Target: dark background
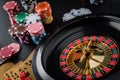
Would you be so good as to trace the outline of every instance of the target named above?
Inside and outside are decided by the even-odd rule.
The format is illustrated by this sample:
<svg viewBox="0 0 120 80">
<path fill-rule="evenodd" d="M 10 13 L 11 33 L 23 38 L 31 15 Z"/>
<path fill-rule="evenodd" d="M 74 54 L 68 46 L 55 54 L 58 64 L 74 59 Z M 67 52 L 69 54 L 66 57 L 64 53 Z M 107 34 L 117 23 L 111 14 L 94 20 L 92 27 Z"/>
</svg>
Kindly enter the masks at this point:
<svg viewBox="0 0 120 80">
<path fill-rule="evenodd" d="M 79 9 L 81 7 L 85 7 L 90 8 L 94 15 L 95 14 L 105 14 L 114 15 L 120 17 L 120 0 L 104 0 L 104 3 L 98 6 L 92 5 L 90 5 L 88 1 L 90 0 L 45 0 L 49 2 L 50 2 L 51 5 L 54 18 L 54 19 L 53 23 L 49 25 L 45 25 L 45 30 L 46 28 L 48 35 L 49 33 L 53 34 L 56 29 L 57 28 L 58 28 L 63 24 L 62 19 L 63 14 L 70 11 L 72 9 Z M 12 38 L 10 36 L 8 33 L 8 29 L 11 27 L 8 15 L 3 9 L 3 5 L 6 4 L 4 3 L 11 0 L 0 0 L 0 48 L 6 46 L 11 43 L 14 42 L 18 42 L 19 44 L 19 41 Z M 25 45 L 20 43 L 21 47 L 21 51 L 16 55 L 11 58 L 12 61 L 16 63 L 17 62 L 20 60 L 25 60 L 25 59 L 36 46 L 37 45 L 32 44 L 32 43 L 28 45 Z M 119 80 L 120 78 L 120 71 L 119 71 L 120 69 L 118 68 L 119 70 L 115 72 L 112 76 L 108 76 L 108 79 L 104 79 L 107 80 Z M 42 1 L 44 0 L 39 0 L 36 2 Z M 14 0 L 18 2 L 20 1 L 18 0 Z"/>
</svg>

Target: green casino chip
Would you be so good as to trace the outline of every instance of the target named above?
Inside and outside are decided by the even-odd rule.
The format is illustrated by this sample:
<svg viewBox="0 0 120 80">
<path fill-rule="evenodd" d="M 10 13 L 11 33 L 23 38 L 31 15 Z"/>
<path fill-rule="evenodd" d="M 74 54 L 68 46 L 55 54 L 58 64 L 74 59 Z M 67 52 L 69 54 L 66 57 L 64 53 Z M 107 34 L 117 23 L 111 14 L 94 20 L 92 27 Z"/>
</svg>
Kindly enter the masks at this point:
<svg viewBox="0 0 120 80">
<path fill-rule="evenodd" d="M 15 21 L 19 24 L 21 24 L 25 23 L 26 18 L 28 15 L 28 13 L 26 12 L 22 12 L 18 13 L 15 17 Z"/>
</svg>

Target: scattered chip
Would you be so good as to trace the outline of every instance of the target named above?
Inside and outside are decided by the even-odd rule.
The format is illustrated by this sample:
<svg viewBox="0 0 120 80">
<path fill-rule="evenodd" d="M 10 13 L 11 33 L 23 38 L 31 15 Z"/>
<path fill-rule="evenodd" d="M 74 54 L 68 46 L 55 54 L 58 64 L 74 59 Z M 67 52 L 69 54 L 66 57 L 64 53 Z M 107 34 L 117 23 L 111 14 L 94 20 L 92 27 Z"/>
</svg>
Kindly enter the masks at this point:
<svg viewBox="0 0 120 80">
<path fill-rule="evenodd" d="M 63 17 L 63 22 L 70 20 L 78 16 L 87 15 L 88 14 L 92 14 L 91 10 L 87 8 L 81 8 L 79 9 L 73 9 L 69 12 L 64 14 Z"/>
<path fill-rule="evenodd" d="M 76 17 L 77 16 L 75 16 L 70 13 L 65 13 L 63 16 L 63 22 L 70 20 Z"/>
<path fill-rule="evenodd" d="M 103 0 L 90 0 L 90 4 L 99 5 L 97 4 L 103 3 Z"/>
<path fill-rule="evenodd" d="M 2 50 L 0 50 L 0 64 L 4 63 L 4 62 L 8 59 L 4 57 L 4 54 L 2 54 Z"/>
<path fill-rule="evenodd" d="M 13 49 L 13 54 L 15 54 L 19 52 L 20 50 L 20 45 L 17 43 L 12 43 L 7 46 L 10 47 Z"/>
<path fill-rule="evenodd" d="M 13 49 L 7 46 L 8 47 L 5 47 L 1 48 L 0 53 L 4 55 L 3 56 L 2 58 L 10 58 L 12 56 L 13 50 Z"/>
</svg>

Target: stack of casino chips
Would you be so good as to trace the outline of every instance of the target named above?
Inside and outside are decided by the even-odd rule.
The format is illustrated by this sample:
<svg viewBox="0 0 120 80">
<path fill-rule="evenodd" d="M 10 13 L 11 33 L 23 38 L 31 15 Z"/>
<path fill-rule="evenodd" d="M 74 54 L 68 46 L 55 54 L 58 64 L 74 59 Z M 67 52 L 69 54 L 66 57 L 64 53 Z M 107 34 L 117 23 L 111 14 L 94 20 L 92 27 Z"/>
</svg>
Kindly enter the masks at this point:
<svg viewBox="0 0 120 80">
<path fill-rule="evenodd" d="M 36 0 L 20 0 L 20 2 L 22 5 L 25 11 L 29 13 L 33 12 L 36 4 L 37 3 Z"/>
<path fill-rule="evenodd" d="M 48 2 L 44 1 L 39 3 L 38 3 L 35 8 L 35 12 L 37 12 L 40 16 L 44 24 L 50 24 L 53 20 L 53 18 L 50 4 Z"/>
<path fill-rule="evenodd" d="M 11 57 L 13 55 L 17 54 L 20 50 L 20 45 L 17 43 L 13 43 L 9 44 L 9 45 L 4 47 L 0 49 L 0 64 L 1 64 Z"/>
<path fill-rule="evenodd" d="M 12 25 L 16 25 L 16 21 L 14 19 L 15 15 L 20 12 L 21 8 L 20 10 L 20 6 L 17 2 L 13 1 L 8 1 L 10 2 L 6 2 L 3 7 L 6 12 L 8 13 L 11 24 Z"/>
<path fill-rule="evenodd" d="M 44 26 L 42 25 L 42 21 L 45 24 L 50 24 L 53 20 L 51 8 L 49 3 L 45 1 L 43 2 L 41 2 L 36 5 L 36 0 L 20 0 L 21 3 L 25 10 L 26 11 L 22 12 L 21 13 L 20 6 L 17 2 L 13 1 L 11 1 L 7 2 L 4 6 L 4 8 L 8 13 L 10 17 L 11 23 L 12 26 L 8 29 L 8 31 L 11 37 L 15 38 L 16 39 L 18 38 L 21 43 L 28 44 L 31 42 L 31 38 L 35 44 L 38 44 L 41 39 L 46 36 L 45 29 L 44 31 Z M 33 31 L 33 34 L 30 30 L 30 32 L 27 31 L 27 27 L 28 29 L 31 28 L 31 26 L 35 26 L 37 25 L 38 27 L 38 32 L 36 32 L 34 34 L 34 30 L 36 31 L 36 27 L 34 27 L 32 31 Z M 35 13 L 36 12 L 38 13 Z M 28 27 L 29 25 L 29 28 Z"/>
<path fill-rule="evenodd" d="M 21 25 L 16 25 L 13 27 L 12 27 L 8 30 L 11 35 L 11 36 L 16 38 L 17 37 L 21 43 L 25 44 L 29 44 L 31 41 L 30 35 L 29 34 L 27 30 L 27 26 L 20 24 Z"/>
<path fill-rule="evenodd" d="M 28 27 L 27 29 L 30 34 L 32 39 L 35 44 L 39 44 L 39 43 L 46 35 L 44 28 L 45 27 L 41 24 L 43 23 L 37 22 L 33 23 L 31 23 Z"/>
<path fill-rule="evenodd" d="M 14 31 L 16 31 L 15 34 L 21 43 L 25 44 L 29 44 L 31 41 L 30 35 L 29 34 L 27 30 L 26 31 L 27 27 L 25 24 L 26 22 L 26 16 L 27 18 L 28 14 L 27 12 L 19 12 L 17 15 L 16 13 L 15 20 L 19 25 L 14 26 Z M 14 33 L 14 32 L 13 31 L 13 33 Z"/>
<path fill-rule="evenodd" d="M 42 26 L 41 16 L 40 18 L 39 14 L 35 13 L 30 13 L 26 18 L 26 26 L 28 26 L 28 29 L 27 29 L 30 34 L 32 39 L 35 44 L 37 44 L 42 40 L 40 39 L 44 39 L 42 38 L 46 36 L 46 34 L 44 28 L 43 24 Z"/>
<path fill-rule="evenodd" d="M 25 23 L 25 19 L 28 15 L 28 13 L 26 12 L 21 12 L 20 6 L 17 2 L 13 1 L 8 1 L 10 2 L 6 2 L 3 7 L 7 12 L 9 16 L 11 23 L 12 26 L 8 29 L 8 33 L 9 32 L 11 37 L 16 38 L 18 38 L 19 39 L 21 43 L 25 43 L 26 44 L 30 43 L 30 37 L 29 39 L 30 36 L 27 30 L 25 29 L 28 28 L 24 25 Z"/>
<path fill-rule="evenodd" d="M 13 27 L 15 26 L 17 25 L 15 25 L 11 27 L 8 29 L 8 31 L 9 33 L 12 38 L 16 39 L 17 37 L 16 32 L 18 31 Z"/>
</svg>

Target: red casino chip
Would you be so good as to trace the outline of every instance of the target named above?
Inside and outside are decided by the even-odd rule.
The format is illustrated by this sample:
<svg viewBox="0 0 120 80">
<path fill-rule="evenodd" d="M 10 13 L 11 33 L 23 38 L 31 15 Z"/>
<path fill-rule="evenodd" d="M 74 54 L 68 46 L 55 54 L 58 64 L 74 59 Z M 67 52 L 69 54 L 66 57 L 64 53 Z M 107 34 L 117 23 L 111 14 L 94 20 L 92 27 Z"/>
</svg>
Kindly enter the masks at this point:
<svg viewBox="0 0 120 80">
<path fill-rule="evenodd" d="M 5 58 L 4 55 L 3 53 L 2 55 L 2 50 L 0 50 L 0 59 Z"/>
<path fill-rule="evenodd" d="M 13 49 L 13 54 L 15 54 L 19 52 L 20 50 L 20 45 L 17 43 L 12 43 L 7 46 L 10 47 Z"/>
<path fill-rule="evenodd" d="M 11 24 L 12 25 L 16 25 L 17 24 L 15 20 L 14 21 L 14 16 L 18 13 L 19 13 L 21 9 L 20 10 L 20 6 L 17 2 L 13 1 L 8 1 L 10 2 L 6 2 L 3 7 L 4 9 L 4 11 L 5 9 L 7 13 L 8 13 Z"/>
<path fill-rule="evenodd" d="M 15 20 L 13 15 L 11 14 L 9 14 L 9 18 L 11 23 L 11 25 L 17 25 L 16 21 Z"/>
<path fill-rule="evenodd" d="M 8 1 L 10 2 L 6 2 L 3 7 L 4 9 L 5 10 L 6 10 L 9 15 L 13 15 L 14 17 L 19 11 L 20 13 L 21 8 L 20 10 L 20 6 L 17 2 L 13 1 Z"/>
<path fill-rule="evenodd" d="M 15 8 L 17 4 L 15 1 L 9 1 L 8 3 L 7 1 L 3 7 L 6 11 L 10 10 Z"/>
<path fill-rule="evenodd" d="M 33 23 L 29 25 L 27 29 L 31 36 L 38 36 L 44 32 L 44 25 L 43 27 L 42 23 L 36 22 L 37 23 Z"/>
<path fill-rule="evenodd" d="M 1 48 L 1 49 L 0 53 L 3 54 L 3 58 L 10 58 L 11 57 L 13 53 L 13 49 L 9 47 L 5 47 Z"/>
</svg>

